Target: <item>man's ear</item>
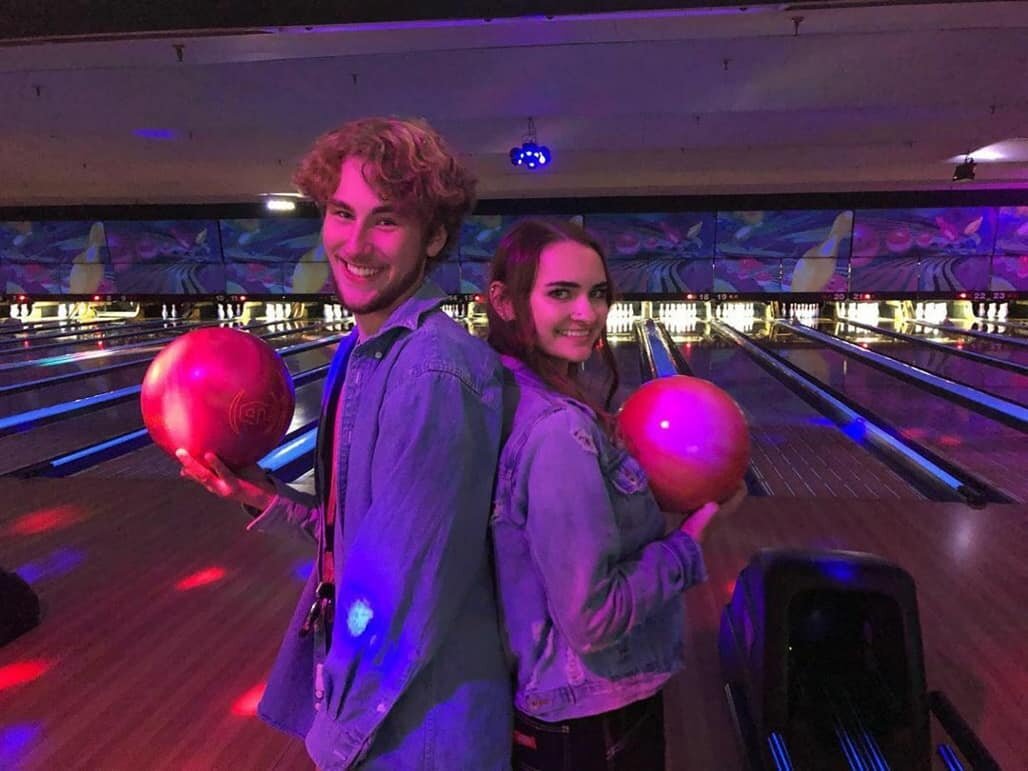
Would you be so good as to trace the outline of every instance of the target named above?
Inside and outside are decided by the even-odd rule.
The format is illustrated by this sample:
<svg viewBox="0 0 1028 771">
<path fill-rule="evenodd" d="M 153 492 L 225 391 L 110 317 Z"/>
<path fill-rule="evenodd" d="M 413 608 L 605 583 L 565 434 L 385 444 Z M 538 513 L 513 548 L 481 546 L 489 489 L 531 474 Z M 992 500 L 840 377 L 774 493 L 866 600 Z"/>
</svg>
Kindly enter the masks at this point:
<svg viewBox="0 0 1028 771">
<path fill-rule="evenodd" d="M 441 251 L 445 245 L 447 240 L 447 232 L 444 226 L 439 225 L 431 236 L 426 245 L 426 254 L 428 258 L 435 258 Z"/>
<path fill-rule="evenodd" d="M 499 281 L 492 281 L 489 287 L 489 303 L 503 320 L 509 322 L 514 320 L 514 308 L 505 284 Z"/>
</svg>

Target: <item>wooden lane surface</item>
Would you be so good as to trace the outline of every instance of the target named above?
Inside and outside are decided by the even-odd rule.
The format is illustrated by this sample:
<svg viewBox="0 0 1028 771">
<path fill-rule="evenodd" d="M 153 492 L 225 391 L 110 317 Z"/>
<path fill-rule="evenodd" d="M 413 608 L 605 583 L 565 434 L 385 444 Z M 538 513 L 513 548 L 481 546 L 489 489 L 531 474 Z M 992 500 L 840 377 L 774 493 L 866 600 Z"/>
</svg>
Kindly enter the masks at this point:
<svg viewBox="0 0 1028 771">
<path fill-rule="evenodd" d="M 16 769 L 310 769 L 301 745 L 249 716 L 233 714 L 235 703 L 263 681 L 300 588 L 297 572 L 312 557 L 308 545 L 243 532 L 247 518 L 239 509 L 179 480 L 78 479 L 21 481 L 0 479 L 0 564 L 9 569 L 27 567 L 40 575 L 34 584 L 47 610 L 42 626 L 0 650 L 0 667 L 36 661 L 49 668 L 34 681 L 0 690 L 0 731 L 27 728 L 31 739 L 19 753 Z M 952 503 L 749 499 L 730 521 L 718 524 L 705 546 L 711 582 L 688 591 L 687 669 L 674 679 L 666 694 L 670 769 L 735 769 L 741 764 L 720 684 L 716 648 L 717 622 L 735 576 L 757 549 L 772 546 L 857 549 L 876 553 L 902 564 L 917 580 L 929 686 L 946 692 L 1007 770 L 1026 768 L 1028 734 L 1022 728 L 1028 682 L 1025 652 L 1028 638 L 1028 506 L 995 506 L 976 511 Z M 176 582 L 211 567 L 226 571 L 220 580 L 185 591 L 175 590 Z"/>
<path fill-rule="evenodd" d="M 264 680 L 303 582 L 294 574 L 313 554 L 308 545 L 243 532 L 248 517 L 237 507 L 217 500 L 199 488 L 177 480 L 114 480 L 101 484 L 60 480 L 0 481 L 0 561 L 9 569 L 27 565 L 36 571 L 54 563 L 54 554 L 81 554 L 81 562 L 64 575 L 44 575 L 34 584 L 47 612 L 40 627 L 0 650 L 0 667 L 20 662 L 42 662 L 50 668 L 33 682 L 0 691 L 0 729 L 30 726 L 36 739 L 18 755 L 17 769 L 311 769 L 301 743 L 265 726 L 254 716 L 234 714 L 235 704 Z M 184 591 L 175 589 L 176 582 L 208 569 L 224 570 L 221 580 Z M 12 534 L 46 524 L 48 520 L 63 525 L 39 534 Z"/>
</svg>

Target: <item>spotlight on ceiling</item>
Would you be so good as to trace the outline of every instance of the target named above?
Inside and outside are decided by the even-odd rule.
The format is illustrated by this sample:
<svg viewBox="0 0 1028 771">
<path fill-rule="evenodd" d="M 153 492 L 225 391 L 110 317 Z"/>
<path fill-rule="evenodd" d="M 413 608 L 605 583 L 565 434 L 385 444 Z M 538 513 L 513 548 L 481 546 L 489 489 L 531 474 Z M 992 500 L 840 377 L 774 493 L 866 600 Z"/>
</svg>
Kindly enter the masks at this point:
<svg viewBox="0 0 1028 771">
<path fill-rule="evenodd" d="M 975 162 L 971 156 L 966 156 L 963 162 L 959 163 L 955 166 L 952 178 L 953 182 L 967 181 L 971 181 L 975 179 Z"/>
<path fill-rule="evenodd" d="M 511 148 L 510 153 L 510 160 L 513 166 L 523 166 L 531 170 L 536 169 L 549 164 L 553 158 L 549 148 L 538 144 L 533 118 L 529 118 L 528 130 L 523 139 L 522 145 Z"/>
</svg>

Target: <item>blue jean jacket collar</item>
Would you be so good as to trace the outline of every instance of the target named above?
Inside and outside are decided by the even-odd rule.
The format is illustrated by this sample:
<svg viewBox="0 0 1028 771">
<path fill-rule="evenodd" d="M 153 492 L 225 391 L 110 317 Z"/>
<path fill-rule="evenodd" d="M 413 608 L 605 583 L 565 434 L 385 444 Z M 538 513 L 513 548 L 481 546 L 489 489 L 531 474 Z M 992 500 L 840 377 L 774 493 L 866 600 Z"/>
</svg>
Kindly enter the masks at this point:
<svg viewBox="0 0 1028 771">
<path fill-rule="evenodd" d="M 414 294 L 395 309 L 377 333 L 367 340 L 369 341 L 385 335 L 391 330 L 403 327 L 412 330 L 418 328 L 424 315 L 439 306 L 446 300 L 447 296 L 434 282 L 426 279 Z"/>
</svg>

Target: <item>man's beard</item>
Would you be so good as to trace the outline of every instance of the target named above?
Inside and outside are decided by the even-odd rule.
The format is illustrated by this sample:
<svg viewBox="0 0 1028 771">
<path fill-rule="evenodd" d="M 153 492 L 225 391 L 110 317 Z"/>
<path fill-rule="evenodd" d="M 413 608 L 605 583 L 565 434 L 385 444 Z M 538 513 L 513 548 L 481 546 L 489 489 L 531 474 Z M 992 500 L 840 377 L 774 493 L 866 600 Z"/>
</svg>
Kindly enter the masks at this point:
<svg viewBox="0 0 1028 771">
<path fill-rule="evenodd" d="M 344 307 L 355 315 L 362 315 L 377 312 L 388 308 L 406 293 L 421 282 L 425 273 L 426 261 L 423 259 L 414 265 L 410 272 L 403 275 L 394 283 L 387 287 L 379 294 L 363 305 L 357 306 L 349 304 L 337 285 L 337 294 L 343 302 Z M 341 269 L 346 270 L 345 266 Z"/>
</svg>

